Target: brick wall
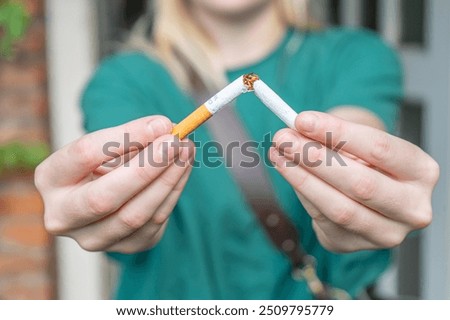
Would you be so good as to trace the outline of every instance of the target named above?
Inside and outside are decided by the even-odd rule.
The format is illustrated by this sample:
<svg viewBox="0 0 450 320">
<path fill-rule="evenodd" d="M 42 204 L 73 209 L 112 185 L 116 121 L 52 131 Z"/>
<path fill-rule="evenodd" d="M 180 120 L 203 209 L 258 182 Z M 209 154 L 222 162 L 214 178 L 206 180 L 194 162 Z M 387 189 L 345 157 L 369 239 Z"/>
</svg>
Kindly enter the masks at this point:
<svg viewBox="0 0 450 320">
<path fill-rule="evenodd" d="M 0 299 L 47 299 L 55 297 L 55 283 L 52 240 L 44 230 L 42 221 L 43 207 L 40 197 L 33 184 L 33 172 L 12 172 L 0 174 Z M 20 0 L 25 3 L 32 17 L 31 24 L 25 37 L 18 45 L 13 59 L 9 61 L 0 58 L 0 145 L 12 141 L 32 142 L 39 141 L 49 142 L 47 90 L 46 85 L 45 36 L 44 0 Z"/>
</svg>

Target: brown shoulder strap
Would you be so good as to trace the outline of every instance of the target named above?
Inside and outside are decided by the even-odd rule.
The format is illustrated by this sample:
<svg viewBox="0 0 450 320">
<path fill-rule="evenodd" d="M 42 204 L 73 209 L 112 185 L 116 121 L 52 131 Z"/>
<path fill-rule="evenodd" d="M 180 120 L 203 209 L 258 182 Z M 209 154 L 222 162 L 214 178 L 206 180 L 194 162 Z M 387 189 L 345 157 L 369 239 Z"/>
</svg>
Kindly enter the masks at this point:
<svg viewBox="0 0 450 320">
<path fill-rule="evenodd" d="M 266 233 L 274 245 L 288 257 L 292 266 L 292 276 L 297 280 L 304 279 L 316 299 L 331 299 L 330 290 L 324 286 L 316 274 L 314 258 L 305 253 L 300 243 L 300 238 L 296 227 L 282 209 L 276 197 L 264 166 L 263 161 L 259 161 L 257 166 L 244 167 L 240 164 L 245 160 L 239 148 L 233 148 L 233 153 L 227 155 L 226 162 L 235 180 L 238 184 Z M 214 139 L 223 146 L 228 145 L 233 142 L 242 144 L 251 140 L 237 116 L 233 107 L 229 106 L 223 109 L 218 116 L 214 117 L 206 123 Z"/>
</svg>

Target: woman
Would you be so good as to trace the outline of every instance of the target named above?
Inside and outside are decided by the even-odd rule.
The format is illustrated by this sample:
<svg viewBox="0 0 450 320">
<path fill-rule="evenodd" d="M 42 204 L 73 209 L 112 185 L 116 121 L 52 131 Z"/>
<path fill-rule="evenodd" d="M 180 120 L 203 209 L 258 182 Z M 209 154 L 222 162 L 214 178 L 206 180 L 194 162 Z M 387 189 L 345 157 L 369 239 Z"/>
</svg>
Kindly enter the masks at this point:
<svg viewBox="0 0 450 320">
<path fill-rule="evenodd" d="M 409 232 L 427 226 L 431 220 L 431 194 L 438 177 L 438 165 L 418 147 L 384 132 L 393 130 L 397 103 L 402 95 L 400 67 L 395 54 L 372 33 L 342 29 L 312 30 L 305 0 L 184 0 L 156 1 L 155 20 L 151 36 L 133 36 L 132 42 L 142 48 L 141 52 L 120 54 L 104 61 L 90 82 L 82 99 L 86 129 L 92 132 L 53 154 L 36 170 L 36 183 L 45 201 L 45 221 L 47 229 L 54 234 L 72 237 L 87 251 L 106 251 L 120 262 L 122 269 L 117 298 L 144 299 L 210 298 L 305 299 L 314 297 L 305 282 L 291 277 L 289 260 L 272 244 L 247 203 L 233 177 L 224 166 L 216 168 L 181 166 L 175 162 L 189 163 L 193 156 L 191 143 L 165 153 L 162 145 L 175 139 L 170 133 L 173 125 L 192 111 L 205 92 L 210 94 L 244 73 L 255 72 L 300 113 L 296 120 L 296 130 L 288 129 L 250 93 L 237 100 L 235 110 L 251 138 L 258 142 L 268 133 L 276 133 L 268 155 L 276 170 L 267 169 L 277 199 L 298 230 L 302 247 L 317 260 L 318 277 L 329 285 L 344 289 L 354 298 L 374 282 L 388 264 L 390 248 L 399 245 Z M 309 142 L 318 142 L 328 147 L 309 149 L 308 159 L 325 160 L 326 152 L 338 152 L 346 164 L 334 161 L 313 167 L 298 160 L 295 166 L 285 165 Z M 115 151 L 122 154 L 130 150 L 124 146 L 124 138 L 135 143 L 130 155 L 136 155 L 139 144 L 146 147 L 138 156 L 114 168 L 104 162 L 115 160 L 105 154 L 105 144 L 113 142 L 117 147 Z M 201 144 L 213 139 L 206 125 L 195 131 L 195 139 Z M 169 159 L 164 167 L 141 162 L 140 156 Z M 333 146 L 326 139 L 327 132 L 332 132 Z M 334 149 L 338 142 L 345 142 L 341 150 Z M 282 144 L 290 143 L 292 147 L 280 149 Z"/>
</svg>

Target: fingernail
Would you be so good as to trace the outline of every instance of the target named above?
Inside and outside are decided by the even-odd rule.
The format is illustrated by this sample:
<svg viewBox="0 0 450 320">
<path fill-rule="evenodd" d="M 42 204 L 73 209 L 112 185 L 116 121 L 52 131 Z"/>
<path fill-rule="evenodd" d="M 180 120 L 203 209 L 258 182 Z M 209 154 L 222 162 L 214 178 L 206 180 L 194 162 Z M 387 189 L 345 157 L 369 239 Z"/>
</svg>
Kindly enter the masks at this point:
<svg viewBox="0 0 450 320">
<path fill-rule="evenodd" d="M 280 168 L 284 167 L 286 162 L 287 162 L 287 159 L 280 154 L 279 151 L 274 148 L 273 147 L 270 151 L 271 153 L 271 157 L 270 157 L 273 164 L 276 168 Z"/>
<path fill-rule="evenodd" d="M 182 147 L 180 151 L 180 157 L 179 155 L 180 160 L 185 161 L 191 160 L 190 159 L 194 152 L 193 145 L 188 144 L 186 141 L 184 141 L 180 143 Z"/>
<path fill-rule="evenodd" d="M 300 129 L 303 131 L 310 132 L 314 131 L 315 127 L 316 127 L 316 123 L 318 119 L 316 115 L 312 114 L 305 114 L 300 116 Z"/>
<path fill-rule="evenodd" d="M 158 152 L 160 156 L 164 159 L 173 160 L 174 156 L 178 154 L 180 150 L 179 141 L 173 136 L 167 136 L 167 137 L 163 139 L 160 143 L 158 147 Z"/>
<path fill-rule="evenodd" d="M 285 132 L 279 139 L 278 145 L 275 147 L 279 150 L 284 154 L 290 154 L 294 152 L 296 150 L 297 146 L 297 137 L 293 134 L 289 132 Z"/>
<path fill-rule="evenodd" d="M 170 129 L 168 125 L 168 122 L 158 117 L 158 118 L 150 120 L 148 126 L 151 131 L 155 136 L 159 136 L 169 132 Z"/>
</svg>

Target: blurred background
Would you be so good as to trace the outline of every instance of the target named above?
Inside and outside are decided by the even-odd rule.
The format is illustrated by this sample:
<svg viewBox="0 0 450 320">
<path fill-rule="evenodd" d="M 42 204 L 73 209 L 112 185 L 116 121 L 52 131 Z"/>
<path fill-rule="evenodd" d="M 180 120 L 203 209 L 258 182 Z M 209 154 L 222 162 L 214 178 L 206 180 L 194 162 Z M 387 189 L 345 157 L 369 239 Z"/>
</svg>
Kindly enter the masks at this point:
<svg viewBox="0 0 450 320">
<path fill-rule="evenodd" d="M 149 0 L 0 0 L 0 285 L 0 299 L 87 299 L 110 298 L 117 269 L 100 254 L 83 252 L 72 240 L 63 238 L 54 239 L 46 234 L 42 224 L 43 205 L 33 183 L 33 169 L 53 149 L 57 149 L 83 134 L 82 119 L 78 105 L 80 93 L 100 59 L 119 50 L 136 18 L 145 14 L 151 17 Z M 450 262 L 449 169 L 450 132 L 449 128 L 450 88 L 450 0 L 312 0 L 314 16 L 325 24 L 370 28 L 379 33 L 385 40 L 398 49 L 405 67 L 406 98 L 402 105 L 398 135 L 420 146 L 434 157 L 441 165 L 441 178 L 433 198 L 434 216 L 432 226 L 410 237 L 396 250 L 393 265 L 372 290 L 373 296 L 383 299 L 450 299 Z"/>
</svg>

